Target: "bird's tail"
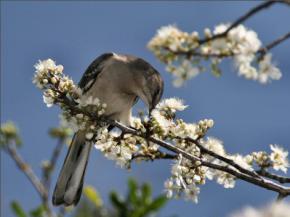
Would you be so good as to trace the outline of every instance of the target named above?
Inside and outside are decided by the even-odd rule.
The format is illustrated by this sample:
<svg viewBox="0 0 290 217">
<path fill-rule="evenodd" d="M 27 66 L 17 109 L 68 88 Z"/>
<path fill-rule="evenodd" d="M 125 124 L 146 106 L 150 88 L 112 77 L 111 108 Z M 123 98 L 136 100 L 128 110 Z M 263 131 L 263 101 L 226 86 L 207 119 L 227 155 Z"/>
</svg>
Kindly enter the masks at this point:
<svg viewBox="0 0 290 217">
<path fill-rule="evenodd" d="M 88 144 L 85 139 L 85 132 L 79 130 L 74 136 L 71 144 L 68 151 L 63 165 L 56 184 L 53 195 L 52 201 L 54 205 L 59 205 L 63 204 L 67 206 L 74 204 L 75 206 L 79 201 L 81 196 L 83 185 L 84 177 L 91 147 L 91 144 Z"/>
</svg>

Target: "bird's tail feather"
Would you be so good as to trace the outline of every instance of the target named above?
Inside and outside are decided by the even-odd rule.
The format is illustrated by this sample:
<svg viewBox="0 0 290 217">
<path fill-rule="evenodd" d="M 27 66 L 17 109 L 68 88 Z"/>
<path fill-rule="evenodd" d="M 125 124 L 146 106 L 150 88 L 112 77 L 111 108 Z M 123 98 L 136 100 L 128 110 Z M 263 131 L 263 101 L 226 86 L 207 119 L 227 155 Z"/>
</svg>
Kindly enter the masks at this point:
<svg viewBox="0 0 290 217">
<path fill-rule="evenodd" d="M 91 144 L 86 143 L 85 138 L 85 132 L 78 131 L 74 136 L 71 144 L 68 151 L 63 165 L 55 187 L 53 195 L 52 201 L 54 205 L 59 205 L 63 204 L 67 206 L 74 204 L 75 206 L 79 202 L 81 195 L 83 186 L 83 182 L 90 151 L 91 149 Z"/>
</svg>

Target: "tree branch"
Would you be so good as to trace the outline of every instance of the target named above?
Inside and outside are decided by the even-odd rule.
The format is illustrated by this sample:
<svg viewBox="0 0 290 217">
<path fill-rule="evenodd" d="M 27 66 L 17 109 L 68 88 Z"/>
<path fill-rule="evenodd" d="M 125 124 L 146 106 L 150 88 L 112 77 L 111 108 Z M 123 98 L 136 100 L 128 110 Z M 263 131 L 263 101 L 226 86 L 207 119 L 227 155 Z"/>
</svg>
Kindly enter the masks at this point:
<svg viewBox="0 0 290 217">
<path fill-rule="evenodd" d="M 289 32 L 284 35 L 271 42 L 267 45 L 259 49 L 257 53 L 260 54 L 259 60 L 260 59 L 262 59 L 265 54 L 270 50 L 284 41 L 290 38 L 290 32 Z"/>
<path fill-rule="evenodd" d="M 185 140 L 195 144 L 201 151 L 209 155 L 226 163 L 232 166 L 241 172 L 247 174 L 247 175 L 255 177 L 259 179 L 262 179 L 255 171 L 251 171 L 246 169 L 242 167 L 238 164 L 234 162 L 234 161 L 223 156 L 219 155 L 216 153 L 208 149 L 201 145 L 198 139 L 195 140 L 191 138 L 187 137 Z"/>
<path fill-rule="evenodd" d="M 160 153 L 156 156 L 153 156 L 149 154 L 136 154 L 132 156 L 132 160 L 142 159 L 151 160 L 151 161 L 159 159 L 177 159 L 177 155 L 169 154 L 170 153 L 158 152 Z"/>
<path fill-rule="evenodd" d="M 210 41 L 220 38 L 225 37 L 230 31 L 231 30 L 251 17 L 260 11 L 267 8 L 276 3 L 281 3 L 288 4 L 289 6 L 289 1 L 285 0 L 272 0 L 261 3 L 248 11 L 248 12 L 240 17 L 235 21 L 223 32 L 219 34 L 214 35 L 211 37 L 199 40 L 199 44 L 201 45 Z"/>
<path fill-rule="evenodd" d="M 290 183 L 290 177 L 278 176 L 280 175 L 273 174 L 265 170 L 257 170 L 259 171 L 255 171 L 260 175 L 266 177 L 279 182 L 283 184 L 286 183 Z"/>
<path fill-rule="evenodd" d="M 253 184 L 266 189 L 276 192 L 282 195 L 286 196 L 290 195 L 290 188 L 275 183 L 269 180 L 264 179 L 255 177 L 242 173 L 227 166 L 218 165 L 210 162 L 205 161 L 202 159 L 198 157 L 194 156 L 179 148 L 171 144 L 153 137 L 146 137 L 146 135 L 142 135 L 142 133 L 135 130 L 131 128 L 125 126 L 115 121 L 108 120 L 110 121 L 107 122 L 114 126 L 119 128 L 122 132 L 129 134 L 130 134 L 141 137 L 147 139 L 147 140 L 159 145 L 166 149 L 171 151 L 177 154 L 180 154 L 185 158 L 194 162 L 199 161 L 203 166 L 229 173 L 235 177 Z"/>
<path fill-rule="evenodd" d="M 40 195 L 41 199 L 49 197 L 48 196 L 48 192 L 44 185 L 42 183 L 32 169 L 22 158 L 15 147 L 10 144 L 3 149 L 11 156 L 11 157 L 15 162 L 18 167 L 26 176 L 38 193 Z"/>
<path fill-rule="evenodd" d="M 94 120 L 100 122 L 105 122 L 110 125 L 114 126 L 118 128 L 125 134 L 129 134 L 141 137 L 149 141 L 159 145 L 164 148 L 177 154 L 181 154 L 185 158 L 193 162 L 198 161 L 204 166 L 210 168 L 225 172 L 230 174 L 235 177 L 258 186 L 278 193 L 279 194 L 286 196 L 290 195 L 290 187 L 283 186 L 259 176 L 252 171 L 247 170 L 241 167 L 230 160 L 221 156 L 214 156 L 221 160 L 227 163 L 237 169 L 233 169 L 230 167 L 222 165 L 218 165 L 211 162 L 206 161 L 196 156 L 192 155 L 181 149 L 169 143 L 145 134 L 145 135 L 141 132 L 132 128 L 124 126 L 124 125 L 116 121 L 103 118 L 99 118 L 92 114 L 87 112 L 84 114 L 88 116 Z M 70 109 L 73 114 L 82 113 L 81 109 L 77 108 L 71 101 L 64 96 L 60 102 L 65 103 Z M 214 155 L 214 153 L 207 150 L 208 154 Z"/>
<path fill-rule="evenodd" d="M 63 148 L 64 144 L 64 143 L 63 139 L 59 139 L 56 146 L 55 147 L 51 156 L 51 159 L 49 160 L 49 164 L 48 166 L 43 168 L 43 180 L 44 184 L 47 189 L 50 189 L 51 176 L 52 172 L 54 169 L 62 148 Z"/>
<path fill-rule="evenodd" d="M 200 47 L 200 46 L 208 42 L 221 38 L 226 37 L 229 32 L 240 24 L 242 23 L 258 12 L 262 10 L 267 8 L 276 3 L 281 3 L 285 4 L 290 5 L 290 1 L 284 0 L 271 0 L 262 3 L 252 9 L 242 16 L 240 17 L 235 21 L 223 32 L 219 34 L 214 35 L 211 37 L 206 38 L 202 39 L 199 40 L 199 45 L 195 49 L 187 51 L 180 50 L 178 51 L 173 51 L 168 47 L 163 47 L 164 49 L 173 53 L 177 55 L 185 55 L 189 57 L 193 56 L 207 58 L 222 58 L 231 57 L 239 54 L 231 53 L 233 52 L 225 53 L 212 53 L 204 54 L 196 50 Z M 265 46 L 259 49 L 256 54 L 259 54 L 258 60 L 262 59 L 265 54 L 270 50 L 278 45 L 284 41 L 290 38 L 290 32 L 289 32 L 284 35 L 271 42 Z"/>
</svg>

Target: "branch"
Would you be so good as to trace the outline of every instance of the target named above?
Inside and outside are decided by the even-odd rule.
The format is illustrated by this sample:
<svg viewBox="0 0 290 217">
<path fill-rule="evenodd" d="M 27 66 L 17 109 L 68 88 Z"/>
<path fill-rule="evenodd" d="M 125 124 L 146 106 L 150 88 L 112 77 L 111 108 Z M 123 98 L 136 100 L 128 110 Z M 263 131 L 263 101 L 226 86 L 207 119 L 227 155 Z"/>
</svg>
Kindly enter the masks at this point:
<svg viewBox="0 0 290 217">
<path fill-rule="evenodd" d="M 206 38 L 202 39 L 199 40 L 199 44 L 197 48 L 206 43 L 220 38 L 226 37 L 229 32 L 240 24 L 242 23 L 258 12 L 262 10 L 267 8 L 276 3 L 283 3 L 289 5 L 290 5 L 290 1 L 284 0 L 272 0 L 261 3 L 257 6 L 253 8 L 244 15 L 240 17 L 235 21 L 223 32 L 219 34 L 214 35 L 211 37 Z M 164 49 L 173 53 L 177 55 L 185 55 L 189 57 L 193 56 L 207 58 L 221 58 L 230 57 L 239 54 L 231 53 L 233 52 L 225 53 L 214 53 L 204 54 L 196 50 L 196 48 L 193 50 L 185 51 L 181 50 L 177 51 L 173 51 L 168 47 L 163 47 Z M 260 55 L 258 59 L 262 59 L 265 54 L 270 50 L 281 43 L 289 38 L 290 38 L 290 32 L 286 33 L 286 34 L 271 42 L 267 45 L 259 49 L 256 54 L 260 54 Z"/>
<path fill-rule="evenodd" d="M 290 183 L 290 177 L 287 177 L 276 175 L 266 171 L 267 170 L 260 170 L 256 171 L 259 175 L 269 178 L 273 180 L 275 180 L 283 184 L 286 183 Z"/>
<path fill-rule="evenodd" d="M 209 155 L 226 163 L 230 165 L 239 170 L 239 171 L 248 175 L 251 176 L 261 179 L 261 178 L 255 171 L 251 171 L 246 169 L 242 167 L 238 164 L 234 162 L 234 161 L 223 156 L 219 155 L 216 153 L 208 149 L 201 145 L 198 139 L 195 140 L 191 138 L 187 137 L 185 140 L 195 144 L 201 151 Z"/>
<path fill-rule="evenodd" d="M 48 191 L 36 175 L 32 169 L 22 158 L 15 147 L 9 144 L 9 145 L 6 146 L 4 150 L 8 153 L 15 162 L 18 167 L 26 176 L 38 193 L 40 195 L 41 199 L 49 197 L 48 196 Z"/>
<path fill-rule="evenodd" d="M 210 168 L 225 172 L 230 174 L 237 178 L 269 190 L 276 192 L 281 195 L 287 196 L 290 195 L 290 187 L 286 187 L 266 179 L 262 177 L 257 176 L 257 174 L 252 171 L 247 170 L 234 163 L 228 159 L 221 156 L 215 156 L 218 157 L 225 162 L 238 169 L 238 170 L 232 168 L 224 165 L 219 165 L 206 161 L 199 157 L 194 156 L 179 148 L 170 143 L 166 142 L 143 133 L 139 131 L 129 127 L 127 127 L 120 123 L 116 121 L 103 118 L 98 118 L 93 113 L 85 112 L 75 106 L 73 102 L 72 102 L 64 96 L 58 101 L 65 104 L 70 108 L 72 114 L 83 113 L 98 122 L 104 122 L 115 127 L 119 128 L 122 132 L 122 134 L 129 134 L 141 137 L 149 141 L 159 145 L 164 148 L 177 154 L 181 154 L 185 158 L 193 162 L 198 161 L 204 166 Z M 213 153 L 208 150 L 208 153 L 213 154 Z"/>
<path fill-rule="evenodd" d="M 262 58 L 268 51 L 281 43 L 286 40 L 290 38 L 290 32 L 289 32 L 284 35 L 278 38 L 270 43 L 264 47 L 260 48 L 257 53 L 261 55 L 260 56 L 259 59 L 263 59 Z"/>
<path fill-rule="evenodd" d="M 279 194 L 286 196 L 290 195 L 290 188 L 275 183 L 269 180 L 259 178 L 247 175 L 247 174 L 242 173 L 227 166 L 218 165 L 210 162 L 205 161 L 202 159 L 198 157 L 194 156 L 179 148 L 171 144 L 153 137 L 146 137 L 146 135 L 142 135 L 142 133 L 130 128 L 123 125 L 118 122 L 109 120 L 108 123 L 120 129 L 123 133 L 130 134 L 141 137 L 147 139 L 147 140 L 159 145 L 166 149 L 171 151 L 177 154 L 181 154 L 183 157 L 191 161 L 199 161 L 203 166 L 225 172 L 230 174 L 240 179 L 261 187 L 278 193 Z"/>
<path fill-rule="evenodd" d="M 248 12 L 240 17 L 235 21 L 223 32 L 219 34 L 214 35 L 211 37 L 199 40 L 199 44 L 201 45 L 210 41 L 220 38 L 225 37 L 230 31 L 231 30 L 251 17 L 260 11 L 267 8 L 276 3 L 281 3 L 288 4 L 289 6 L 289 1 L 285 0 L 272 0 L 261 3 L 248 11 Z"/>
<path fill-rule="evenodd" d="M 54 169 L 62 148 L 63 148 L 64 144 L 64 143 L 63 139 L 59 139 L 57 144 L 54 149 L 50 160 L 49 163 L 48 167 L 44 167 L 43 170 L 43 179 L 44 185 L 45 185 L 47 189 L 50 189 L 51 176 L 52 172 Z"/>
<path fill-rule="evenodd" d="M 150 154 L 136 154 L 132 156 L 132 160 L 142 159 L 151 160 L 151 161 L 159 159 L 177 159 L 177 155 L 169 154 L 170 153 L 159 152 L 156 157 L 154 154 L 154 156 Z"/>
<path fill-rule="evenodd" d="M 225 53 L 219 53 L 221 54 L 216 53 L 212 53 L 204 54 L 200 52 L 195 50 L 183 51 L 181 50 L 177 51 L 173 51 L 168 47 L 162 47 L 166 50 L 177 55 L 185 55 L 191 57 L 191 56 L 207 58 L 222 58 L 231 57 L 237 55 L 239 55 L 239 53 L 231 53 L 233 52 Z M 263 47 L 262 47 L 255 53 L 260 56 L 258 58 L 258 60 L 262 59 L 265 54 L 270 50 L 286 40 L 290 38 L 290 32 L 289 32 L 282 36 L 281 36 Z"/>
</svg>

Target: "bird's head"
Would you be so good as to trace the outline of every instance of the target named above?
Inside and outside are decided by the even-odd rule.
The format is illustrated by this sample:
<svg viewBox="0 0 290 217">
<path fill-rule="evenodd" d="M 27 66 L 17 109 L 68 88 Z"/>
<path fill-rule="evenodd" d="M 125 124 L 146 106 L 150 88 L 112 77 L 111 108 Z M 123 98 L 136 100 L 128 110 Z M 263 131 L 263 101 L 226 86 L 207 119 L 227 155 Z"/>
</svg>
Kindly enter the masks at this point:
<svg viewBox="0 0 290 217">
<path fill-rule="evenodd" d="M 163 92 L 164 85 L 163 80 L 160 74 L 154 67 L 144 60 L 140 58 L 132 58 L 132 60 L 128 62 L 130 69 L 134 76 L 135 85 L 132 85 L 133 89 L 131 90 L 148 106 L 149 112 L 151 112 L 159 102 L 162 96 Z"/>
</svg>

